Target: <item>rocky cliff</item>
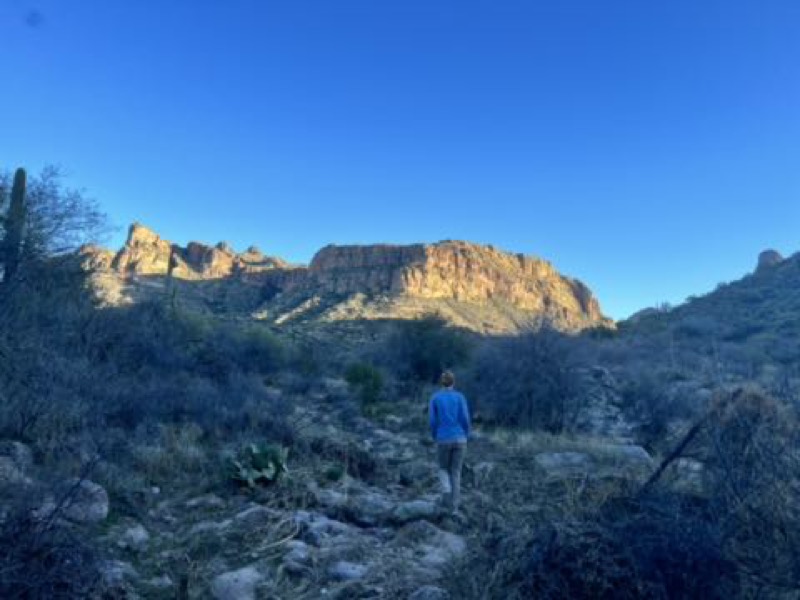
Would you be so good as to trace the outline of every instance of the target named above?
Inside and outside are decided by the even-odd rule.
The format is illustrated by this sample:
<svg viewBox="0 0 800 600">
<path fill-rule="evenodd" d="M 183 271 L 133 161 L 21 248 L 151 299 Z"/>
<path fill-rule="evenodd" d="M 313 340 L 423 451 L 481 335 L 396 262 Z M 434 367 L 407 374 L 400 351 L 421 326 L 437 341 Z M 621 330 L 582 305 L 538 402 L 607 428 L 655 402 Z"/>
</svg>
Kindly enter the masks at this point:
<svg viewBox="0 0 800 600">
<path fill-rule="evenodd" d="M 151 230 L 141 224 L 135 223 L 130 228 L 126 243 L 122 250 L 112 257 L 108 267 L 121 275 L 166 275 L 170 273 L 175 277 L 187 280 L 202 280 L 226 278 L 236 274 L 253 274 L 277 268 L 287 268 L 287 264 L 278 258 L 265 256 L 255 247 L 251 247 L 244 253 L 236 253 L 228 244 L 221 242 L 214 247 L 193 241 L 183 248 L 164 240 Z"/>
<path fill-rule="evenodd" d="M 225 244 L 210 246 L 191 241 L 184 249 L 163 239 L 142 225 L 132 225 L 125 247 L 116 254 L 94 249 L 89 254 L 108 302 L 139 298 L 143 289 L 156 291 L 170 275 L 184 296 L 212 290 L 229 298 L 231 289 L 245 287 L 249 290 L 247 310 L 257 317 L 277 324 L 413 318 L 435 311 L 457 325 L 483 332 L 513 332 L 545 320 L 564 330 L 577 330 L 594 326 L 612 326 L 588 287 L 579 281 L 559 274 L 551 264 L 538 258 L 500 251 L 492 247 L 457 241 L 409 245 L 326 246 L 316 254 L 308 267 L 294 267 L 278 258 L 266 256 L 253 247 L 240 254 Z"/>
</svg>

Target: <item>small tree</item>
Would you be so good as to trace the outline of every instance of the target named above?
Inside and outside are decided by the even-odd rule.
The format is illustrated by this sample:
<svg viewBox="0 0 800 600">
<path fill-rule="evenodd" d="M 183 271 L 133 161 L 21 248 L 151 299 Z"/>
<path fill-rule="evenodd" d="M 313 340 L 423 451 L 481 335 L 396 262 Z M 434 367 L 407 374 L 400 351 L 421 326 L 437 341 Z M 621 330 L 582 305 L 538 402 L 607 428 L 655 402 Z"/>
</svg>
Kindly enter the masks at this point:
<svg viewBox="0 0 800 600">
<path fill-rule="evenodd" d="M 564 335 L 547 328 L 526 333 L 520 336 L 487 341 L 478 351 L 473 363 L 470 382 L 474 400 L 479 404 L 479 410 L 490 420 L 499 424 L 544 430 L 557 433 L 569 428 L 576 420 L 578 409 L 578 389 L 573 377 L 568 342 Z"/>
<path fill-rule="evenodd" d="M 63 175 L 57 167 L 47 166 L 38 177 L 28 177 L 24 169 L 18 169 L 13 178 L 13 184 L 9 184 L 11 177 L 8 173 L 0 173 L 0 210 L 6 209 L 0 221 L 0 258 L 4 272 L 3 281 L 8 284 L 23 274 L 27 265 L 75 251 L 82 245 L 97 240 L 108 231 L 107 218 L 94 200 L 85 196 L 83 192 L 66 187 L 63 183 Z"/>
<path fill-rule="evenodd" d="M 443 318 L 437 315 L 427 315 L 423 319 L 398 322 L 386 341 L 386 349 L 383 357 L 389 367 L 399 379 L 412 383 L 435 383 L 443 370 L 462 364 L 469 358 L 471 344 L 463 332 L 450 326 Z"/>
</svg>

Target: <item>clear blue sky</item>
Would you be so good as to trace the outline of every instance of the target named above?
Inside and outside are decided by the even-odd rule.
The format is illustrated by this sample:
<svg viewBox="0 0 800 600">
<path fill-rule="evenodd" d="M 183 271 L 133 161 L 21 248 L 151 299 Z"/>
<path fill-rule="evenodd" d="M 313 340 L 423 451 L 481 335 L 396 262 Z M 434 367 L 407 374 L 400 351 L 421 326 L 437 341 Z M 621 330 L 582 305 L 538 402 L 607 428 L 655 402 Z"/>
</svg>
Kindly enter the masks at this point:
<svg viewBox="0 0 800 600">
<path fill-rule="evenodd" d="M 581 278 L 595 290 L 608 314 L 618 318 L 663 300 L 675 303 L 750 271 L 760 250 L 770 246 L 788 254 L 800 249 L 800 1 L 791 0 L 0 0 L 0 167 L 62 165 L 71 184 L 90 191 L 120 227 L 138 219 L 176 242 L 228 240 L 241 249 L 252 243 L 292 261 L 305 262 L 324 244 L 467 239 L 548 258 L 564 273 Z M 110 242 L 120 244 L 124 229 Z"/>
</svg>

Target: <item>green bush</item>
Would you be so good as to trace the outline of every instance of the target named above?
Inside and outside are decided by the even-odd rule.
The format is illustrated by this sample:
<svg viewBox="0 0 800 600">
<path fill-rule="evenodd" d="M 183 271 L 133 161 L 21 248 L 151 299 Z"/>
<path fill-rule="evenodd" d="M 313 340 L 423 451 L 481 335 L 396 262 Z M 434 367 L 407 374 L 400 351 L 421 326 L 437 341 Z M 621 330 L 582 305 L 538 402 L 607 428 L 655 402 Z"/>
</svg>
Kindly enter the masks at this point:
<svg viewBox="0 0 800 600">
<path fill-rule="evenodd" d="M 442 371 L 466 363 L 471 353 L 471 342 L 463 331 L 453 328 L 442 317 L 430 314 L 422 319 L 398 322 L 386 340 L 382 358 L 386 365 L 400 381 L 432 384 L 437 382 Z"/>
<path fill-rule="evenodd" d="M 371 365 L 366 363 L 353 363 L 347 369 L 345 375 L 345 379 L 353 392 L 357 394 L 361 402 L 362 406 L 367 407 L 376 404 L 381 398 L 384 383 L 382 374 L 378 369 Z"/>
</svg>

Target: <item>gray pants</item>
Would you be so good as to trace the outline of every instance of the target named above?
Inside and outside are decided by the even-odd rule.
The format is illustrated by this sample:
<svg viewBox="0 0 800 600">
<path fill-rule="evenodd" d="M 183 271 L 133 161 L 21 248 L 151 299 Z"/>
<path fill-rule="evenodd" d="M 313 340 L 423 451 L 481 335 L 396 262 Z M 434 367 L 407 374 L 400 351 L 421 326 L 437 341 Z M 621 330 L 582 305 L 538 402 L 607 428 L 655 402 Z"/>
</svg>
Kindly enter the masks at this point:
<svg viewBox="0 0 800 600">
<path fill-rule="evenodd" d="M 447 442 L 438 444 L 437 451 L 438 473 L 442 491 L 443 503 L 448 510 L 455 512 L 458 508 L 460 497 L 461 473 L 466 450 L 466 442 Z"/>
</svg>

